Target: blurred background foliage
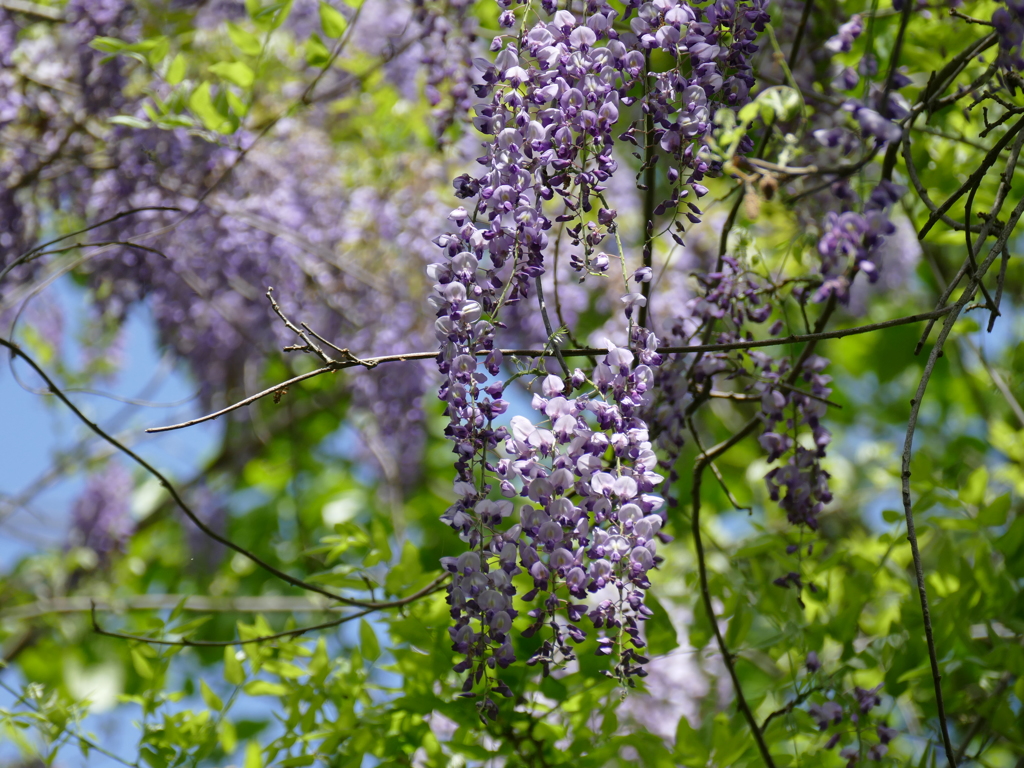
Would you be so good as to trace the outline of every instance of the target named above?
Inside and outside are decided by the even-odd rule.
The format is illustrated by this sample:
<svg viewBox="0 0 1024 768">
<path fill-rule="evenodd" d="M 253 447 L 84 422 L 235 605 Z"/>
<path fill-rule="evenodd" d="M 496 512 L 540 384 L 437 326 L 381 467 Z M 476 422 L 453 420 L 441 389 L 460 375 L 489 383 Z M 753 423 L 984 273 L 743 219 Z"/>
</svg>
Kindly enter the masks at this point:
<svg viewBox="0 0 1024 768">
<path fill-rule="evenodd" d="M 424 270 L 453 199 L 450 180 L 472 164 L 478 138 L 454 115 L 471 98 L 456 63 L 497 31 L 494 4 L 368 0 L 363 3 L 73 0 L 67 4 L 0 1 L 1 264 L 36 244 L 81 229 L 127 207 L 164 206 L 60 245 L 119 241 L 193 214 L 146 245 L 159 253 L 114 244 L 77 247 L 14 268 L 0 290 L 3 334 L 24 347 L 90 416 L 161 466 L 209 526 L 282 571 L 364 601 L 401 600 L 429 586 L 461 545 L 438 517 L 451 501 L 451 459 L 428 361 L 317 377 L 190 432 L 147 436 L 142 428 L 186 420 L 312 369 L 311 361 L 279 349 L 291 341 L 262 295 L 271 284 L 288 313 L 361 356 L 432 350 Z M 517 694 L 496 722 L 481 722 L 471 701 L 458 698 L 444 597 L 439 592 L 382 612 L 335 606 L 282 582 L 196 530 L 148 474 L 70 419 L 50 396 L 3 428 L 3 571 L 0 575 L 0 637 L 6 666 L 0 673 L 0 761 L 7 765 L 171 766 L 754 765 L 759 762 L 701 610 L 687 504 L 671 512 L 647 628 L 650 677 L 628 694 L 598 671 L 592 637 L 580 647 L 580 664 L 548 678 L 521 664 L 505 677 Z M 748 699 L 779 765 L 846 765 L 805 703 L 818 695 L 858 706 L 854 689 L 878 689 L 882 702 L 870 718 L 842 723 L 845 745 L 880 721 L 898 730 L 885 763 L 940 766 L 931 676 L 899 496 L 899 447 L 924 356 L 912 354 L 921 327 L 910 325 L 824 342 L 835 381 L 828 424 L 837 441 L 826 463 L 836 495 L 813 538 L 792 529 L 764 489 L 765 460 L 752 439 L 718 461 L 724 487 L 705 481 L 704 512 L 712 595 Z M 1013 257 L 1006 273 L 1002 316 L 990 334 L 977 312 L 961 321 L 929 385 L 912 464 L 917 520 L 953 739 L 963 765 L 1020 766 L 1024 757 L 1024 513 L 1024 359 L 1023 266 Z M 962 235 L 938 228 L 923 247 L 897 236 L 882 290 L 856 295 L 832 325 L 855 326 L 928 310 L 962 259 Z M 914 134 L 911 152 L 934 200 L 949 197 L 981 160 L 976 116 L 951 108 Z M 738 246 L 767 266 L 800 265 L 819 235 L 779 198 L 750 201 L 736 227 Z M 902 54 L 912 72 L 937 70 L 974 30 L 939 7 L 915 15 Z M 824 72 L 828 62 L 816 53 L 842 17 L 876 8 L 871 45 L 889 50 L 900 19 L 892 9 L 851 1 L 815 3 L 805 68 Z M 609 326 L 608 291 L 564 285 L 573 332 L 584 343 Z M 713 204 L 682 255 L 660 242 L 658 260 L 684 275 L 722 228 L 726 202 Z M 727 438 L 750 412 L 741 402 L 721 400 L 699 424 L 708 444 Z M 0 377 L 8 409 L 41 380 L 16 361 Z M 344 618 L 339 626 L 239 646 L 201 645 L 263 636 Z M 786 546 L 797 547 L 803 592 L 771 584 L 794 566 Z M 928 215 L 923 203 L 906 202 L 900 228 L 918 230 Z M 60 437 L 43 461 L 33 448 L 34 432 Z M 199 643 L 185 647 L 100 635 L 97 627 L 135 637 Z M 188 402 L 159 410 L 137 403 L 195 393 Z M 544 342 L 544 331 L 522 318 L 523 343 Z M 978 192 L 975 207 L 984 211 L 994 195 L 995 179 Z M 996 4 L 975 2 L 963 11 L 986 19 Z M 642 234 L 624 225 L 626 247 L 635 247 Z M 523 658 L 540 641 L 516 637 Z M 672 495 L 690 498 L 686 471 Z M 731 187 L 720 179 L 711 195 L 723 200 Z M 687 468 L 697 455 L 691 443 L 679 460 Z"/>
</svg>

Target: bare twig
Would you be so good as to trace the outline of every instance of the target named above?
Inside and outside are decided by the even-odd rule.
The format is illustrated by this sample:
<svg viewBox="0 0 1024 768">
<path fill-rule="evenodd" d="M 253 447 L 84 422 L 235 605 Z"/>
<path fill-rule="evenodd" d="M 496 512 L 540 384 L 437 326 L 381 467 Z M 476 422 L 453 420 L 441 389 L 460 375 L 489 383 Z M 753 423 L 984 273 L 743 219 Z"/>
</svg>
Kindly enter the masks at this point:
<svg viewBox="0 0 1024 768">
<path fill-rule="evenodd" d="M 321 374 L 338 370 L 344 366 L 340 364 L 334 363 L 297 376 L 284 382 L 279 383 L 274 386 L 218 411 L 192 420 L 168 426 L 156 427 L 146 429 L 146 433 L 153 433 L 164 432 L 184 428 L 215 419 L 237 409 L 248 405 L 260 399 L 283 391 L 293 384 L 321 375 Z"/>
<path fill-rule="evenodd" d="M 1004 246 L 1002 253 L 1002 258 L 998 277 L 994 302 L 995 307 L 990 316 L 987 329 L 990 334 L 993 329 L 996 318 L 1000 315 L 999 309 L 1010 255 L 1008 247 Z"/>
<path fill-rule="evenodd" d="M 943 307 L 933 311 L 851 328 L 761 340 L 686 346 L 671 346 L 659 347 L 658 352 L 664 354 L 740 350 L 842 338 L 925 321 L 941 317 L 950 311 L 951 307 Z M 215 419 L 232 411 L 248 405 L 282 390 L 293 384 L 327 373 L 358 366 L 369 368 L 382 364 L 419 360 L 436 359 L 437 351 L 404 353 L 360 359 L 337 361 L 275 385 L 216 412 L 174 425 L 148 428 L 149 433 L 164 432 L 184 428 Z M 555 356 L 554 350 L 522 349 L 501 349 L 504 356 L 537 357 Z M 607 349 L 595 348 L 558 349 L 563 357 L 601 356 L 607 353 Z M 481 357 L 488 352 L 480 352 Z"/>
<path fill-rule="evenodd" d="M 328 341 L 314 331 L 303 321 L 301 329 L 290 321 L 273 297 L 273 287 L 268 287 L 266 295 L 270 302 L 274 311 L 286 326 L 302 340 L 303 344 L 284 347 L 285 351 L 301 351 L 313 354 L 328 366 L 338 366 L 342 361 L 370 368 L 374 367 L 376 363 L 369 361 L 361 360 L 353 355 L 347 348 L 341 348 Z M 341 361 L 336 360 L 326 353 L 310 336 L 327 344 L 342 355 Z"/>
<path fill-rule="evenodd" d="M 770 713 L 761 724 L 762 731 L 765 731 L 772 720 L 778 717 L 786 715 L 791 712 L 812 694 L 823 689 L 819 686 L 814 686 L 799 694 L 792 700 L 783 707 Z"/>
<path fill-rule="evenodd" d="M 170 610 L 181 605 L 183 611 L 193 612 L 268 613 L 334 613 L 345 609 L 341 606 L 322 597 L 273 595 L 224 597 L 190 596 L 175 594 L 137 594 L 124 597 L 112 597 L 72 596 L 51 598 L 14 606 L 0 611 L 0 620 L 27 620 L 55 614 L 87 613 L 93 610 L 116 613 L 137 611 Z"/>
<path fill-rule="evenodd" d="M 1000 210 L 1011 187 L 1017 161 L 1021 148 L 1021 142 L 1024 135 L 1020 132 L 1024 127 L 1024 117 L 1002 137 L 977 170 L 968 180 L 965 185 L 976 177 L 974 184 L 977 186 L 998 157 L 997 148 L 1005 147 L 1011 137 L 1017 136 L 1007 168 L 1003 173 L 990 214 L 985 220 L 979 235 L 979 242 L 984 242 L 997 219 Z M 969 264 L 965 261 L 956 275 L 943 292 L 937 306 L 944 306 L 963 277 L 968 272 Z M 915 355 L 920 353 L 934 325 L 934 319 L 928 322 L 914 351 Z M 923 239 L 928 227 L 927 223 L 919 235 L 919 239 Z M 961 186 L 954 198 L 960 195 L 966 190 L 966 186 Z M 935 213 L 928 221 L 938 220 Z M 974 253 L 969 253 L 972 262 Z"/>
<path fill-rule="evenodd" d="M 145 207 L 129 209 L 97 223 L 43 243 L 31 249 L 15 259 L 0 271 L 0 283 L 9 272 L 19 265 L 33 260 L 42 255 L 46 248 L 57 243 L 83 233 L 90 231 L 128 216 L 147 211 L 176 211 L 180 212 L 180 208 L 174 207 L 159 206 L 155 207 Z M 94 245 L 106 245 L 110 243 L 89 243 L 75 246 L 66 250 Z M 154 250 L 128 242 L 119 242 L 116 244 L 139 247 L 145 250 Z M 54 251 L 50 253 L 56 253 L 61 251 Z M 158 251 L 153 252 L 163 255 Z"/>
<path fill-rule="evenodd" d="M 407 597 L 391 601 L 374 603 L 371 607 L 329 621 L 272 634 L 243 640 L 213 641 L 190 640 L 186 638 L 172 640 L 134 635 L 105 630 L 98 623 L 95 602 L 90 607 L 90 616 L 94 632 L 104 636 L 156 645 L 194 647 L 221 647 L 261 643 L 283 638 L 294 638 L 310 632 L 335 627 L 377 611 L 407 605 L 437 591 L 450 574 L 445 573 L 436 578 L 424 588 Z"/>
</svg>

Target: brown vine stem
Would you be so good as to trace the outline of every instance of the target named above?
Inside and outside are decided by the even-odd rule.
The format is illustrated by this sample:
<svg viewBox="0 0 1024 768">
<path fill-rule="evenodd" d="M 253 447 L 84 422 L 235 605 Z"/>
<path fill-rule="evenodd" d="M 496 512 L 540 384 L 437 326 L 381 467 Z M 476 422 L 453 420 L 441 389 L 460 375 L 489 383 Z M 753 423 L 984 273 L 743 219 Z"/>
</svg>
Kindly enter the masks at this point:
<svg viewBox="0 0 1024 768">
<path fill-rule="evenodd" d="M 910 484 L 911 475 L 910 466 L 913 441 L 922 400 L 938 359 L 942 352 L 944 344 L 961 312 L 977 292 L 981 281 L 993 262 L 1000 254 L 1024 211 L 1024 198 L 1017 205 L 996 241 L 946 318 L 928 358 L 911 406 L 901 461 L 901 488 L 909 541 L 911 548 L 936 699 L 937 712 L 943 744 L 949 766 L 956 768 L 957 761 L 949 734 L 941 685 L 941 678 L 918 539 L 913 514 Z M 996 217 L 1003 204 L 1024 139 L 1021 133 L 1014 146 L 992 210 L 992 220 Z"/>
<path fill-rule="evenodd" d="M 545 300 L 541 275 L 538 274 L 535 279 L 535 283 L 538 302 L 548 338 L 548 343 L 562 370 L 567 378 L 571 376 L 571 372 L 566 364 L 559 348 L 557 339 L 547 309 Z"/>
<path fill-rule="evenodd" d="M 831 331 L 786 336 L 762 340 L 686 346 L 660 346 L 657 351 L 662 354 L 679 354 L 719 351 L 742 350 L 842 338 L 935 319 L 948 314 L 953 307 L 941 307 L 932 311 L 876 323 Z M 438 356 L 436 351 L 419 351 L 390 355 L 334 362 L 275 385 L 216 412 L 176 424 L 145 429 L 147 433 L 165 432 L 184 428 L 215 419 L 239 408 L 244 407 L 302 381 L 327 373 L 354 367 L 373 367 L 380 364 L 434 359 Z M 556 356 L 555 350 L 533 349 L 501 349 L 504 356 L 536 357 Z M 600 348 L 571 348 L 557 350 L 562 357 L 588 357 L 605 354 L 608 350 Z M 484 356 L 488 353 L 479 351 L 478 355 Z"/>
<path fill-rule="evenodd" d="M 92 602 L 90 612 L 93 631 L 100 635 L 119 639 L 164 646 L 195 647 L 221 647 L 261 643 L 283 638 L 292 638 L 314 631 L 331 628 L 362 617 L 379 610 L 407 605 L 435 592 L 448 577 L 446 572 L 433 580 L 430 584 L 405 598 L 387 602 L 382 602 L 345 616 L 325 622 L 243 640 L 213 641 L 190 640 L 186 638 L 175 640 L 162 639 L 115 632 L 103 629 L 98 622 L 96 603 Z"/>
<path fill-rule="evenodd" d="M 700 492 L 703 473 L 710 460 L 706 454 L 697 459 L 693 471 L 691 527 L 697 555 L 702 601 L 719 648 L 733 684 L 738 707 L 746 720 L 767 768 L 775 768 L 775 763 L 771 755 L 761 729 L 746 699 L 736 671 L 732 656 L 727 646 L 716 618 L 708 583 L 706 563 L 700 527 L 700 517 L 701 501 Z"/>
<path fill-rule="evenodd" d="M 749 726 L 764 760 L 768 768 L 776 768 L 760 728 L 744 696 L 729 652 L 716 620 L 707 579 L 706 561 L 699 523 L 701 505 L 700 490 L 704 471 L 709 464 L 751 434 L 762 421 L 755 415 L 741 428 L 726 440 L 707 450 L 702 449 L 695 461 L 692 486 L 692 505 L 691 526 L 697 556 L 702 600 L 718 644 L 736 691 L 737 703 Z M 815 334 L 801 353 L 788 378 L 790 385 L 798 376 L 803 364 L 813 352 L 821 336 L 821 332 L 833 313 L 837 304 L 836 297 L 833 293 L 815 324 Z M 697 434 L 691 422 L 690 429 L 696 440 Z M 852 279 L 855 273 L 851 269 L 847 276 Z"/>
<path fill-rule="evenodd" d="M 787 59 L 787 64 L 790 69 L 793 68 L 798 57 L 809 20 L 810 13 L 813 7 L 813 0 L 805 0 L 804 5 L 798 27 L 790 53 Z"/>
<path fill-rule="evenodd" d="M 643 266 L 647 268 L 652 267 L 653 261 L 654 228 L 654 211 L 656 204 L 656 154 L 654 136 L 654 114 L 647 108 L 644 119 L 645 123 L 644 133 L 645 137 L 644 178 L 643 227 L 644 227 L 642 252 Z M 650 307 L 652 279 L 640 284 L 641 291 L 644 301 L 638 312 L 638 325 L 642 328 L 647 326 Z M 645 72 L 650 75 L 650 51 L 645 56 Z M 648 75 L 644 83 L 651 81 Z"/>
<path fill-rule="evenodd" d="M 20 357 L 42 378 L 51 392 L 81 421 L 92 431 L 116 449 L 127 456 L 157 479 L 170 495 L 175 503 L 198 528 L 207 536 L 242 555 L 267 572 L 294 587 L 317 593 L 343 604 L 357 607 L 375 609 L 382 604 L 375 601 L 362 601 L 337 595 L 317 585 L 292 576 L 268 563 L 252 552 L 221 535 L 204 523 L 184 501 L 175 487 L 163 474 L 143 458 L 105 431 L 85 415 L 66 395 L 36 362 L 16 344 L 0 337 L 0 346 L 7 348 L 13 357 Z"/>
</svg>

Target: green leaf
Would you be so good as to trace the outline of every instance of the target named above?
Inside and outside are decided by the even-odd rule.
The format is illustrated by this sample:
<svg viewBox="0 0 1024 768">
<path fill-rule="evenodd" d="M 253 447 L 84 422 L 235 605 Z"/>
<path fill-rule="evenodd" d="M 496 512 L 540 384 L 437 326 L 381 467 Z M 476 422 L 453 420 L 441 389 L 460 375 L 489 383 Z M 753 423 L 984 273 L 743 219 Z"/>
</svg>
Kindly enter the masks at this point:
<svg viewBox="0 0 1024 768">
<path fill-rule="evenodd" d="M 253 84 L 255 77 L 253 70 L 247 65 L 241 62 L 219 62 L 209 67 L 209 71 L 230 82 L 243 88 L 249 88 Z"/>
<path fill-rule="evenodd" d="M 982 509 L 978 516 L 978 523 L 983 526 L 1001 526 L 1005 524 L 1007 520 L 1007 516 L 1011 505 L 1011 497 L 1009 492 L 998 497 Z"/>
<path fill-rule="evenodd" d="M 288 693 L 288 689 L 285 685 L 262 680 L 255 680 L 245 685 L 243 690 L 249 695 L 254 696 L 283 696 Z"/>
<path fill-rule="evenodd" d="M 316 67 L 322 67 L 329 61 L 330 55 L 329 50 L 316 32 L 314 32 L 306 44 L 305 51 L 305 55 L 308 65 Z"/>
<path fill-rule="evenodd" d="M 318 639 L 316 647 L 308 666 L 308 671 L 312 678 L 321 680 L 326 677 L 326 673 L 330 667 L 330 661 L 328 656 L 324 639 L 322 637 Z"/>
<path fill-rule="evenodd" d="M 294 757 L 288 758 L 278 763 L 281 768 L 294 768 L 311 765 L 315 762 L 315 758 L 311 755 L 300 755 Z"/>
<path fill-rule="evenodd" d="M 246 5 L 254 22 L 260 28 L 273 30 L 279 27 L 287 18 L 290 13 L 292 4 L 291 0 L 274 3 L 264 8 L 259 8 L 259 0 L 247 0 Z"/>
<path fill-rule="evenodd" d="M 200 680 L 200 690 L 203 700 L 210 709 L 218 712 L 222 710 L 223 704 L 220 698 L 212 690 L 208 685 L 205 680 Z"/>
<path fill-rule="evenodd" d="M 225 647 L 224 660 L 224 676 L 226 681 L 233 685 L 239 685 L 244 682 L 245 676 L 241 663 L 236 657 L 234 648 L 231 646 Z"/>
<path fill-rule="evenodd" d="M 706 765 L 710 756 L 710 751 L 704 742 L 703 736 L 697 731 L 693 729 L 686 717 L 682 716 L 677 724 L 675 749 L 677 755 L 686 766 L 697 765 L 702 766 Z"/>
<path fill-rule="evenodd" d="M 110 53 L 117 53 L 129 48 L 129 43 L 113 37 L 96 37 L 91 41 L 90 46 L 103 52 Z"/>
<path fill-rule="evenodd" d="M 904 513 L 894 510 L 883 510 L 882 515 L 885 522 L 893 524 L 901 520 L 905 519 Z"/>
<path fill-rule="evenodd" d="M 255 56 L 259 55 L 262 50 L 262 45 L 258 36 L 234 23 L 227 21 L 228 34 L 230 39 L 239 50 L 246 55 Z"/>
<path fill-rule="evenodd" d="M 360 645 L 363 656 L 371 662 L 375 661 L 380 655 L 380 646 L 372 626 L 364 619 L 360 623 Z"/>
<path fill-rule="evenodd" d="M 189 107 L 202 122 L 207 129 L 223 133 L 231 133 L 233 129 L 226 115 L 222 114 L 215 106 L 210 92 L 211 84 L 205 81 L 194 89 L 188 100 Z"/>
<path fill-rule="evenodd" d="M 233 723 L 230 720 L 222 719 L 218 726 L 218 739 L 225 754 L 228 755 L 232 754 L 237 746 L 237 734 Z"/>
<path fill-rule="evenodd" d="M 264 763 L 262 759 L 260 745 L 254 741 L 250 741 L 247 745 L 243 768 L 263 768 Z"/>
<path fill-rule="evenodd" d="M 168 68 L 164 79 L 171 85 L 175 85 L 179 83 L 183 80 L 187 70 L 187 61 L 183 54 L 179 53 L 174 58 Z"/>
<path fill-rule="evenodd" d="M 307 670 L 295 664 L 275 659 L 264 662 L 263 668 L 266 672 L 288 679 L 296 679 L 307 674 Z"/>
<path fill-rule="evenodd" d="M 110 123 L 141 129 L 145 129 L 151 127 L 149 122 L 136 117 L 124 115 L 117 115 L 108 119 Z"/>
<path fill-rule="evenodd" d="M 652 655 L 665 655 L 679 646 L 678 637 L 667 612 L 654 595 L 648 593 L 645 599 L 645 604 L 653 612 L 648 621 L 644 622 L 648 652 Z"/>
<path fill-rule="evenodd" d="M 170 50 L 170 42 L 167 37 L 162 36 L 153 40 L 154 44 L 149 50 L 147 58 L 150 65 L 156 67 L 168 54 Z"/>
<path fill-rule="evenodd" d="M 740 109 L 738 114 L 739 118 L 742 122 L 749 123 L 753 121 L 757 116 L 760 110 L 760 106 L 755 102 L 750 102 Z"/>
<path fill-rule="evenodd" d="M 142 678 L 149 679 L 153 679 L 153 671 L 148 661 L 139 647 L 133 647 L 130 653 L 133 666 L 137 674 Z"/>
<path fill-rule="evenodd" d="M 325 35 L 330 38 L 338 38 L 344 33 L 348 25 L 347 19 L 336 9 L 328 3 L 321 0 L 319 7 L 319 13 L 322 27 Z"/>
<path fill-rule="evenodd" d="M 982 466 L 975 470 L 969 477 L 959 493 L 960 499 L 966 504 L 973 506 L 977 506 L 983 503 L 988 481 L 988 471 L 986 467 Z"/>
</svg>

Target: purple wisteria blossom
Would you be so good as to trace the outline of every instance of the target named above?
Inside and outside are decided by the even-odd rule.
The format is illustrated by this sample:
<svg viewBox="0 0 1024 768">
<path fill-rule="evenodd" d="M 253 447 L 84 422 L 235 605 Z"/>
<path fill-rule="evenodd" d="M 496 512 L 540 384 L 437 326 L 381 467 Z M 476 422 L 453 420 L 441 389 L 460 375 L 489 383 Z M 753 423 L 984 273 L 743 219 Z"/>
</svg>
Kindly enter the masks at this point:
<svg viewBox="0 0 1024 768">
<path fill-rule="evenodd" d="M 130 511 L 133 482 L 130 472 L 118 462 L 109 462 L 102 470 L 89 476 L 84 490 L 72 507 L 72 542 L 93 550 L 102 558 L 108 556 L 121 547 L 132 532 L 132 523 Z"/>
<path fill-rule="evenodd" d="M 466 692 L 485 677 L 496 691 L 506 692 L 489 671 L 514 661 L 509 634 L 514 618 L 512 576 L 527 572 L 534 585 L 521 599 L 533 606 L 526 634 L 544 633 L 540 650 L 529 660 L 546 670 L 575 656 L 571 646 L 586 637 L 579 621 L 586 615 L 598 633 L 598 655 L 615 655 L 620 680 L 644 674 L 640 623 L 651 613 L 642 604 L 663 523 L 662 498 L 653 492 L 662 481 L 645 418 L 661 360 L 656 335 L 634 323 L 647 298 L 641 290 L 625 288 L 618 307 L 628 327 L 628 347 L 605 341 L 606 353 L 591 370 L 540 371 L 532 403 L 535 419 L 516 414 L 507 429 L 495 420 L 509 408 L 499 380 L 503 360 L 496 348 L 509 306 L 519 315 L 548 270 L 549 229 L 564 223 L 572 250 L 568 263 L 585 277 L 610 275 L 616 257 L 601 243 L 615 232 L 617 213 L 605 193 L 619 165 L 612 153 L 622 113 L 637 101 L 630 91 L 644 83 L 640 109 L 653 118 L 649 135 L 642 120 L 630 124 L 620 138 L 664 152 L 671 162 L 665 173 L 673 191 L 654 214 L 685 205 L 690 222 L 699 222 L 704 175 L 718 171 L 705 148 L 716 108 L 743 106 L 753 81 L 750 59 L 767 18 L 762 2 L 742 4 L 722 0 L 702 10 L 674 0 L 628 5 L 629 33 L 614 28 L 619 12 L 600 1 L 589 3 L 584 16 L 543 3 L 550 19 L 494 39 L 495 60 L 480 59 L 475 127 L 487 137 L 480 175 L 464 174 L 455 180 L 455 195 L 466 202 L 448 215 L 453 228 L 435 240 L 446 258 L 428 269 L 436 287 L 430 302 L 437 314 L 438 367 L 445 379 L 439 391 L 450 423 L 445 433 L 454 444 L 457 500 L 441 518 L 458 532 L 470 551 L 443 561 L 453 577 L 449 591 L 454 649 L 467 657 L 455 669 L 467 673 Z M 679 62 L 665 71 L 648 71 L 647 54 L 657 48 Z M 502 3 L 501 26 L 515 27 L 517 16 L 513 4 Z M 649 269 L 632 273 L 637 286 L 652 279 Z M 480 706 L 486 715 L 496 707 L 488 697 Z"/>
</svg>

